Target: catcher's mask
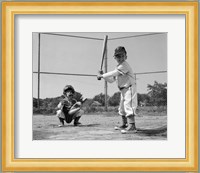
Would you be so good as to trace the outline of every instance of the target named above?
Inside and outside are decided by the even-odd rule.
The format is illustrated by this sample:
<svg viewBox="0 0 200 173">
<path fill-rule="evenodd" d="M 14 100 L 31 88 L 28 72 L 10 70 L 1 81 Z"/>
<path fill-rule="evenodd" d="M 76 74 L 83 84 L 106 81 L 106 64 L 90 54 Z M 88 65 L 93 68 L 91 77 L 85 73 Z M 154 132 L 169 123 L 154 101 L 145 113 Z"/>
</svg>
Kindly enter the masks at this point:
<svg viewBox="0 0 200 173">
<path fill-rule="evenodd" d="M 74 88 L 70 85 L 66 85 L 63 90 L 63 94 L 64 94 L 68 91 L 71 90 L 74 95 L 75 91 Z"/>
</svg>

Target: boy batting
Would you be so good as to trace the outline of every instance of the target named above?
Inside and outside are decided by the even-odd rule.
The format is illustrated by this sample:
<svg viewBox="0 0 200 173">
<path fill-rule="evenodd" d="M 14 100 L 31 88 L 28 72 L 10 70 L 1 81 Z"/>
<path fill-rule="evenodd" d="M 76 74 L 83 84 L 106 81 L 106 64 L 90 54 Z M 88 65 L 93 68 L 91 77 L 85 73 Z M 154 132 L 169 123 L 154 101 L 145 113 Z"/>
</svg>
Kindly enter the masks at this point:
<svg viewBox="0 0 200 173">
<path fill-rule="evenodd" d="M 133 72 L 132 69 L 126 60 L 127 58 L 127 53 L 124 47 L 120 46 L 116 48 L 114 53 L 114 57 L 118 64 L 115 70 L 111 71 L 107 73 L 97 75 L 97 79 L 99 80 L 102 78 L 111 83 L 115 81 L 116 81 L 118 87 L 121 93 L 121 97 L 118 111 L 122 118 L 122 125 L 118 127 L 115 127 L 116 130 L 120 129 L 122 134 L 137 132 L 135 122 L 135 117 L 136 113 L 137 103 L 136 80 Z"/>
</svg>

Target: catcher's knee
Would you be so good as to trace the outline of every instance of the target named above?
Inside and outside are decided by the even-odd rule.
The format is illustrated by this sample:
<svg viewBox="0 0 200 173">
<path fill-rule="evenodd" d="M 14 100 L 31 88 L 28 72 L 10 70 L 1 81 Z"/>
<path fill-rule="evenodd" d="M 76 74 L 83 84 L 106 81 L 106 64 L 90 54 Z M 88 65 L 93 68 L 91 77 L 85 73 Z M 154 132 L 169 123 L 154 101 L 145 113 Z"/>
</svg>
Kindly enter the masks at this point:
<svg viewBox="0 0 200 173">
<path fill-rule="evenodd" d="M 56 115 L 58 117 L 64 117 L 62 115 L 62 111 L 61 110 L 57 110 Z"/>
</svg>

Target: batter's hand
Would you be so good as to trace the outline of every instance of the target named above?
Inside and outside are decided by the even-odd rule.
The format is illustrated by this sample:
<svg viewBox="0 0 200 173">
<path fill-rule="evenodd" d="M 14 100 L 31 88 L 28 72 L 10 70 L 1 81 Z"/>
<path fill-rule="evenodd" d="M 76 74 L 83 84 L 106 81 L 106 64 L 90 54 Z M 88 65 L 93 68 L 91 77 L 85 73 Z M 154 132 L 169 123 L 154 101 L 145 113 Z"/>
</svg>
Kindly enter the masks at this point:
<svg viewBox="0 0 200 173">
<path fill-rule="evenodd" d="M 102 80 L 100 79 L 104 77 L 101 75 L 97 75 L 97 79 L 100 80 Z"/>
<path fill-rule="evenodd" d="M 101 69 L 98 73 L 97 78 L 98 80 L 102 80 L 100 79 L 103 78 L 102 73 L 103 75 L 103 71 Z"/>
<path fill-rule="evenodd" d="M 103 70 L 100 70 L 99 73 L 100 74 L 102 75 L 103 74 Z"/>
</svg>

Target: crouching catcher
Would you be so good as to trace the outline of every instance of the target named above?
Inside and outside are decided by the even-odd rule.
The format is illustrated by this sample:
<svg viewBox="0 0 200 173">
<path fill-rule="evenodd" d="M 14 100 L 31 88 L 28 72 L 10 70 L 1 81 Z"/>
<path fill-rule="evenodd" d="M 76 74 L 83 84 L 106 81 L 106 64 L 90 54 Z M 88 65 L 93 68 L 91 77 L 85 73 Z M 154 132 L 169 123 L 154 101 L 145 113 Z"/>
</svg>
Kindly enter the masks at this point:
<svg viewBox="0 0 200 173">
<path fill-rule="evenodd" d="M 74 126 L 79 126 L 81 123 L 79 121 L 81 117 L 84 113 L 84 112 L 81 108 L 81 102 L 77 102 L 74 98 L 75 91 L 73 87 L 70 85 L 66 85 L 63 90 L 63 93 L 64 99 L 61 100 L 56 109 L 57 109 L 57 113 L 56 115 L 58 118 L 60 122 L 59 127 L 65 126 L 64 125 L 64 121 L 69 124 L 70 123 L 74 120 Z"/>
</svg>

